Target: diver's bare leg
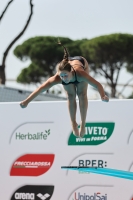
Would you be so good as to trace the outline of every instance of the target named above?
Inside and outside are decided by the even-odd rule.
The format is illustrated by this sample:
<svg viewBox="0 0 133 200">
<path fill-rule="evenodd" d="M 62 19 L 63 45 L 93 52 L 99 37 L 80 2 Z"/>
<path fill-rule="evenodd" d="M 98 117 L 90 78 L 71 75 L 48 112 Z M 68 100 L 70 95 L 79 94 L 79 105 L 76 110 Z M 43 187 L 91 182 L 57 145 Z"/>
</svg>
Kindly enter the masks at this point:
<svg viewBox="0 0 133 200">
<path fill-rule="evenodd" d="M 80 136 L 83 137 L 85 133 L 85 128 L 86 118 L 88 106 L 87 91 L 88 84 L 87 84 L 83 82 L 81 83 L 79 83 L 77 87 L 77 92 L 79 100 L 79 105 L 81 118 L 80 131 Z"/>
<path fill-rule="evenodd" d="M 76 113 L 77 109 L 76 98 L 76 90 L 75 86 L 71 84 L 71 86 L 69 85 L 66 86 L 65 84 L 64 88 L 66 92 L 68 101 L 68 108 L 71 121 L 73 132 L 74 135 L 79 137 L 79 134 L 78 125 L 76 121 Z"/>
</svg>

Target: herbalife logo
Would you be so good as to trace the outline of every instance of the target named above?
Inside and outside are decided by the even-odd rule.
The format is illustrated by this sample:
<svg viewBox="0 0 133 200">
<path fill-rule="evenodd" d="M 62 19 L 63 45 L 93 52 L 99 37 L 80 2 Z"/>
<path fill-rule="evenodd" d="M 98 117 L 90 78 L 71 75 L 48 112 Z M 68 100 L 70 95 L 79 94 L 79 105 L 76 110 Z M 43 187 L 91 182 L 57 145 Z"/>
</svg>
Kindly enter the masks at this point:
<svg viewBox="0 0 133 200">
<path fill-rule="evenodd" d="M 45 122 L 25 122 L 21 124 L 20 124 L 13 129 L 15 130 L 12 130 L 9 140 L 9 142 L 10 144 L 14 142 L 25 142 L 38 141 L 40 142 L 48 139 L 48 138 L 51 134 L 54 129 L 54 122 L 49 122 L 43 121 Z"/>
<path fill-rule="evenodd" d="M 16 132 L 15 139 L 18 140 L 46 140 L 50 134 L 50 128 L 49 130 L 45 130 L 44 132 L 31 133 L 29 132 L 25 134 L 26 133 Z"/>
<path fill-rule="evenodd" d="M 24 200 L 22 199 L 29 200 L 50 200 L 53 194 L 54 188 L 54 186 L 36 185 L 27 185 L 25 186 L 24 186 L 20 188 L 16 191 L 14 193 L 11 198 L 11 200 Z"/>
<path fill-rule="evenodd" d="M 43 196 L 40 192 L 37 196 L 42 200 L 44 200 L 48 198 L 49 197 L 51 196 L 47 193 L 44 195 Z"/>
<path fill-rule="evenodd" d="M 107 194 L 103 195 L 102 196 L 100 192 L 99 192 L 92 194 L 94 195 L 89 195 L 85 193 L 83 194 L 82 195 L 79 191 L 78 194 L 76 191 L 74 194 L 74 198 L 71 199 L 74 200 L 107 200 Z"/>
<path fill-rule="evenodd" d="M 107 122 L 104 122 L 100 123 L 86 123 L 86 130 L 85 134 L 83 138 L 79 138 L 74 136 L 72 132 L 71 134 L 68 141 L 68 145 L 98 145 L 102 143 L 107 141 L 110 137 L 112 134 L 114 130 L 115 123 L 111 122 L 105 123 Z"/>
</svg>

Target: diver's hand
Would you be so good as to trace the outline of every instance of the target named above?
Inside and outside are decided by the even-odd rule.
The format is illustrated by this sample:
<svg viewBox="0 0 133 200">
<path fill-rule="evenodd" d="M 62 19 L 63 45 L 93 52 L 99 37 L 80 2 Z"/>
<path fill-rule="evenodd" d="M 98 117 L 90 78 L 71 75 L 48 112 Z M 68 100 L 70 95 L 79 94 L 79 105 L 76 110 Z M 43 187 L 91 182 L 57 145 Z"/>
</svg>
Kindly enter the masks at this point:
<svg viewBox="0 0 133 200">
<path fill-rule="evenodd" d="M 28 106 L 28 102 L 25 100 L 20 103 L 21 108 L 26 108 Z"/>
<path fill-rule="evenodd" d="M 106 96 L 102 97 L 102 101 L 107 102 L 109 102 L 109 98 L 105 95 Z"/>
</svg>

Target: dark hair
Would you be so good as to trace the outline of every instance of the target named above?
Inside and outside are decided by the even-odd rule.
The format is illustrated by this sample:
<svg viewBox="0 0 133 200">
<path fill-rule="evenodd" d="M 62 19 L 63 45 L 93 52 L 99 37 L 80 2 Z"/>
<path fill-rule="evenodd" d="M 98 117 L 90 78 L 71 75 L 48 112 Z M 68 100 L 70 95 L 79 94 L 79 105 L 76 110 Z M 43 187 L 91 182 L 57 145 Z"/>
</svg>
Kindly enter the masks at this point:
<svg viewBox="0 0 133 200">
<path fill-rule="evenodd" d="M 69 53 L 66 47 L 63 45 L 62 44 L 58 38 L 58 45 L 61 45 L 64 49 L 64 53 L 63 60 L 59 63 L 57 65 L 57 70 L 63 71 L 64 70 L 69 71 L 70 73 L 71 69 L 71 65 L 68 63 L 69 59 L 68 60 L 69 56 Z"/>
</svg>

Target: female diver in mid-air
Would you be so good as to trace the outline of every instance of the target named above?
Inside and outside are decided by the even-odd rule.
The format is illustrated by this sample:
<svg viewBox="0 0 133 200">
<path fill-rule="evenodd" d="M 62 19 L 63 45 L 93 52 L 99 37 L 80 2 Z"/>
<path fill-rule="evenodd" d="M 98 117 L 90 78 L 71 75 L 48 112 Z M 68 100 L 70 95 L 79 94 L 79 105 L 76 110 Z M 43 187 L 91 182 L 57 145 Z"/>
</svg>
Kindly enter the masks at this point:
<svg viewBox="0 0 133 200">
<path fill-rule="evenodd" d="M 28 103 L 33 100 L 36 96 L 45 91 L 46 91 L 56 84 L 62 84 L 66 93 L 68 101 L 68 107 L 70 115 L 73 132 L 74 135 L 78 137 L 83 137 L 85 133 L 85 127 L 86 115 L 88 106 L 87 91 L 88 84 L 92 85 L 93 86 L 99 91 L 102 101 L 108 102 L 109 98 L 106 96 L 103 88 L 102 85 L 89 75 L 89 67 L 88 63 L 85 58 L 80 56 L 70 57 L 69 54 L 68 50 L 59 42 L 58 44 L 64 47 L 64 56 L 62 61 L 57 64 L 56 69 L 57 71 L 55 75 L 51 77 L 38 88 L 28 96 L 25 100 L 20 103 L 20 106 L 23 108 L 27 107 Z M 76 106 L 77 108 L 76 101 L 76 93 L 79 99 L 79 103 L 81 118 L 80 130 L 78 130 L 78 125 L 76 121 Z"/>
</svg>

